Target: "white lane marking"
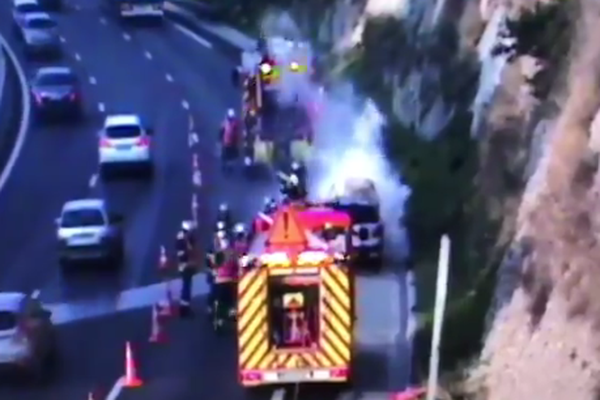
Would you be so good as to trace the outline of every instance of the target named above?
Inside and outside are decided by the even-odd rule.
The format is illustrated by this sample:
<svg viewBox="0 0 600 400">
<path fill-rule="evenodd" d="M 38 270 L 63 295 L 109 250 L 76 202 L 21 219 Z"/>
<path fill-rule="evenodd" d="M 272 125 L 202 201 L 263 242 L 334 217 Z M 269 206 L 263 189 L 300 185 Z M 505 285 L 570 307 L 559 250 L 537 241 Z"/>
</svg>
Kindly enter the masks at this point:
<svg viewBox="0 0 600 400">
<path fill-rule="evenodd" d="M 117 380 L 106 397 L 105 400 L 117 400 L 123 389 L 125 385 L 125 377 L 123 376 Z"/>
<path fill-rule="evenodd" d="M 147 59 L 151 60 L 153 58 L 151 53 L 147 51 L 146 50 L 144 54 Z"/>
<path fill-rule="evenodd" d="M 186 100 L 182 100 L 182 106 L 185 110 L 189 110 L 189 106 L 190 107 L 188 102 Z"/>
<path fill-rule="evenodd" d="M 96 85 L 97 83 L 97 81 L 95 77 L 94 76 L 90 76 L 89 79 L 89 83 L 93 85 Z"/>
<path fill-rule="evenodd" d="M 278 388 L 278 389 L 274 391 L 271 397 L 271 400 L 284 400 L 286 391 L 285 390 L 284 388 Z"/>
<path fill-rule="evenodd" d="M 52 321 L 57 325 L 63 325 L 129 311 L 144 309 L 166 300 L 169 290 L 176 302 L 181 290 L 181 279 L 174 279 L 169 281 L 123 291 L 116 296 L 110 294 L 104 299 L 93 298 L 76 300 L 65 303 L 46 304 L 47 309 L 52 312 Z M 192 294 L 194 298 L 207 295 L 209 290 L 206 280 L 206 273 L 202 272 L 194 276 L 192 284 Z M 41 296 L 43 301 L 44 292 L 42 291 Z"/>
<path fill-rule="evenodd" d="M 81 61 L 81 55 L 80 57 L 79 53 L 75 53 L 75 54 L 74 56 L 77 61 Z"/>
<path fill-rule="evenodd" d="M 15 53 L 6 40 L 1 34 L 0 36 L 0 46 L 4 48 L 8 57 L 15 67 L 17 72 L 20 85 L 20 89 L 22 93 L 22 105 L 23 109 L 16 141 L 6 164 L 0 175 L 0 192 L 5 186 L 9 177 L 13 170 L 19 157 L 27 137 L 30 122 L 31 104 L 31 97 L 28 95 L 29 91 L 26 75 Z"/>
<path fill-rule="evenodd" d="M 105 111 L 105 107 L 104 103 L 100 102 L 99 104 L 98 102 L 98 110 L 100 113 L 104 113 Z"/>
<path fill-rule="evenodd" d="M 203 46 L 210 49 L 213 47 L 211 43 L 197 34 L 186 28 L 178 24 L 174 24 L 174 27 L 182 33 L 198 43 Z"/>
<path fill-rule="evenodd" d="M 98 182 L 99 177 L 97 173 L 94 173 L 90 178 L 88 184 L 88 185 L 90 189 L 96 187 L 96 186 Z"/>
<path fill-rule="evenodd" d="M 195 132 L 190 132 L 188 140 L 189 146 L 190 148 L 193 147 L 199 143 L 199 137 L 197 133 Z"/>
<path fill-rule="evenodd" d="M 100 23 L 103 25 L 107 25 L 107 21 L 104 17 L 100 17 Z"/>
<path fill-rule="evenodd" d="M 192 177 L 192 182 L 194 186 L 195 187 L 200 188 L 198 187 L 202 187 L 202 176 L 201 171 L 197 170 L 198 171 L 194 171 Z"/>
<path fill-rule="evenodd" d="M 127 33 L 123 33 L 123 36 L 124 40 L 129 41 L 131 40 L 131 36 Z"/>
<path fill-rule="evenodd" d="M 165 76 L 167 81 L 169 82 L 173 82 L 173 77 L 169 74 L 167 72 L 166 76 Z"/>
<path fill-rule="evenodd" d="M 62 43 L 66 43 L 66 38 L 62 36 L 60 36 L 60 40 Z"/>
</svg>

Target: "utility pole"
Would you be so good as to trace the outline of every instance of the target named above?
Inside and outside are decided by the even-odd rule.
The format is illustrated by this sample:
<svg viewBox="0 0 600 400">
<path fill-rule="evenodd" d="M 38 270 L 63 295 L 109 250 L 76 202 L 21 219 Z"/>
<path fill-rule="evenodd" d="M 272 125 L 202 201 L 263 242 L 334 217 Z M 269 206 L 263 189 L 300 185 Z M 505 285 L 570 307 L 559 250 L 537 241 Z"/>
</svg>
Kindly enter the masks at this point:
<svg viewBox="0 0 600 400">
<path fill-rule="evenodd" d="M 440 245 L 438 267 L 436 286 L 436 292 L 431 350 L 427 391 L 426 400 L 435 400 L 438 383 L 440 355 L 440 344 L 447 297 L 447 289 L 449 270 L 450 246 L 450 240 L 446 234 L 441 239 Z"/>
</svg>

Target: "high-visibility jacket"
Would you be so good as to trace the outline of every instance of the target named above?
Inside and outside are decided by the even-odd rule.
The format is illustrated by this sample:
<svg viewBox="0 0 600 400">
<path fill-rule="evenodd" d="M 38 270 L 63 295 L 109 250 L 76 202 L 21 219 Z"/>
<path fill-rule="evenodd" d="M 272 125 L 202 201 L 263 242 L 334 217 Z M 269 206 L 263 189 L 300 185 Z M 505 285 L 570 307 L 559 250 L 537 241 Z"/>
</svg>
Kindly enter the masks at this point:
<svg viewBox="0 0 600 400">
<path fill-rule="evenodd" d="M 222 125 L 221 129 L 222 141 L 223 146 L 229 146 L 236 145 L 239 141 L 239 124 L 235 119 L 234 121 L 230 120 L 226 120 Z"/>
<path fill-rule="evenodd" d="M 216 283 L 225 283 L 237 280 L 238 274 L 238 265 L 235 259 L 230 259 L 220 266 L 215 269 L 215 279 Z"/>
<path fill-rule="evenodd" d="M 176 238 L 175 246 L 177 259 L 179 265 L 185 264 L 189 262 L 190 258 L 190 254 L 189 243 L 187 235 L 183 232 L 179 232 Z"/>
</svg>

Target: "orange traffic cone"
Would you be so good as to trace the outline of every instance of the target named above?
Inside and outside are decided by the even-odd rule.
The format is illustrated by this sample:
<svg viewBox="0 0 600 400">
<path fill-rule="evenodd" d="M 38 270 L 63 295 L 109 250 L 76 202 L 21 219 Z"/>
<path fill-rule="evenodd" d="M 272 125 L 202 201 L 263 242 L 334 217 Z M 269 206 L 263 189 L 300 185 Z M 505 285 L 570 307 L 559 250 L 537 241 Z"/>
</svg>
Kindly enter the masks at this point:
<svg viewBox="0 0 600 400">
<path fill-rule="evenodd" d="M 143 384 L 142 380 L 137 376 L 137 369 L 130 343 L 129 340 L 126 344 L 125 362 L 125 366 L 124 387 L 128 388 L 132 388 L 141 387 Z"/>
<path fill-rule="evenodd" d="M 163 328 L 162 320 L 159 314 L 160 305 L 156 304 L 152 308 L 151 333 L 149 340 L 150 343 L 166 343 L 166 334 Z"/>
<path fill-rule="evenodd" d="M 175 302 L 172 288 L 171 286 L 172 282 L 168 279 L 165 283 L 165 298 L 159 305 L 159 316 L 164 317 L 172 317 L 175 313 Z"/>
<path fill-rule="evenodd" d="M 169 266 L 168 258 L 166 252 L 166 250 L 164 246 L 160 246 L 159 265 L 159 271 L 164 271 L 168 270 Z"/>
</svg>

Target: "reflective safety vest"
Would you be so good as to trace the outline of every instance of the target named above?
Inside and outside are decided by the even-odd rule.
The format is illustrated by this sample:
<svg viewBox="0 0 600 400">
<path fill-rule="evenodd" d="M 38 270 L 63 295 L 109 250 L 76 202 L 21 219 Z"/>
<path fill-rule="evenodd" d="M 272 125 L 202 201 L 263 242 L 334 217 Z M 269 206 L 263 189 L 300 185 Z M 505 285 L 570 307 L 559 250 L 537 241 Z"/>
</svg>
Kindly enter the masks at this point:
<svg viewBox="0 0 600 400">
<path fill-rule="evenodd" d="M 237 141 L 237 122 L 230 121 L 226 121 L 223 125 L 222 130 L 223 128 L 223 145 L 227 146 L 235 144 Z"/>
<path fill-rule="evenodd" d="M 221 283 L 230 282 L 236 280 L 238 275 L 238 268 L 236 260 L 228 260 L 221 266 L 215 269 L 215 279 L 216 283 Z"/>
</svg>

